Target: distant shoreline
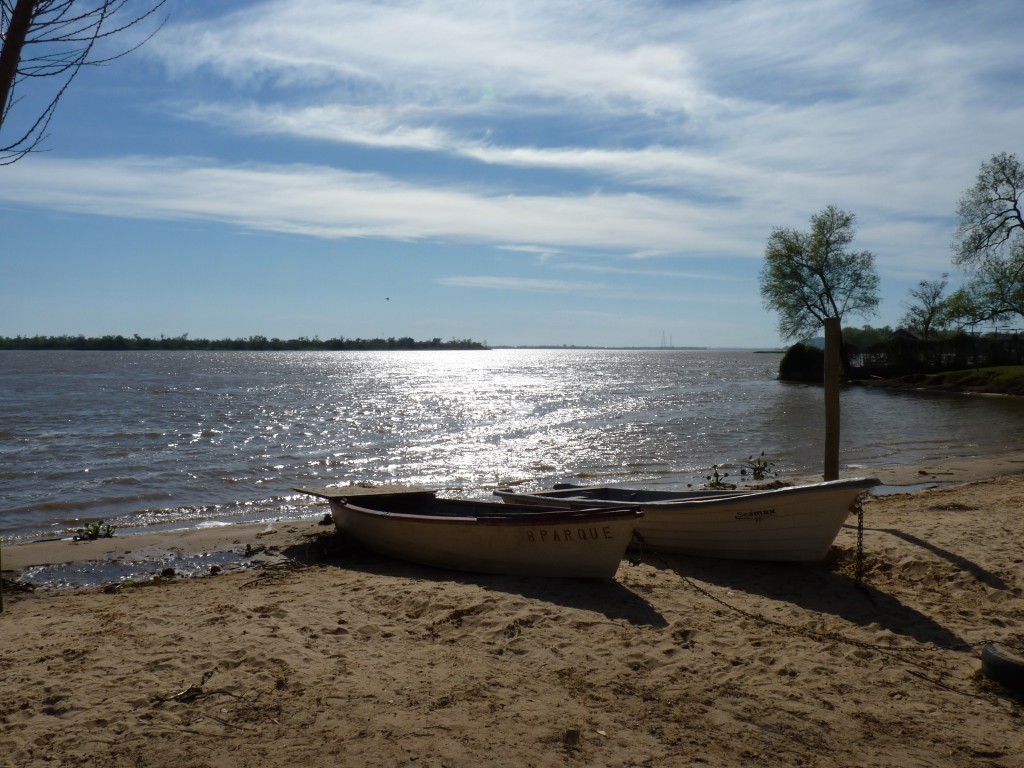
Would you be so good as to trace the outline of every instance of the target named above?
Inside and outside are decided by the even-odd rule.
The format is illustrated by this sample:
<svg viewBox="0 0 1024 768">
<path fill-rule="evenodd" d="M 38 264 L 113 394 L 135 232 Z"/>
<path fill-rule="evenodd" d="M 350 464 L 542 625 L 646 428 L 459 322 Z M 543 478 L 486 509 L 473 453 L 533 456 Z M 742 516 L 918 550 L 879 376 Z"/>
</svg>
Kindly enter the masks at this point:
<svg viewBox="0 0 1024 768">
<path fill-rule="evenodd" d="M 135 334 L 130 337 L 119 335 L 95 337 L 75 336 L 34 336 L 0 337 L 0 350 L 36 351 L 291 351 L 466 350 L 489 350 L 485 344 L 469 339 L 453 339 L 443 342 L 439 337 L 426 341 L 416 341 L 410 337 L 362 339 L 333 338 L 324 340 L 305 337 L 285 340 L 258 335 L 245 338 L 225 339 L 190 339 L 187 334 L 175 337 L 148 338 Z"/>
<path fill-rule="evenodd" d="M 410 337 L 393 338 L 351 339 L 341 337 L 323 340 L 316 338 L 279 339 L 262 336 L 228 339 L 192 339 L 186 334 L 175 337 L 146 338 L 136 334 L 129 337 L 121 335 L 90 337 L 81 335 L 0 337 L 0 350 L 17 351 L 291 351 L 384 351 L 407 350 L 567 350 L 684 351 L 734 350 L 747 348 L 697 346 L 624 346 L 561 344 L 489 345 L 469 339 L 452 339 L 445 342 L 438 338 L 418 342 Z M 749 348 L 750 352 L 756 354 L 784 354 L 783 349 Z"/>
<path fill-rule="evenodd" d="M 700 346 L 616 346 L 594 345 L 560 344 L 562 345 L 495 345 L 490 349 L 515 350 L 528 350 L 532 349 L 543 350 L 624 350 L 647 351 L 701 351 L 715 348 Z"/>
</svg>

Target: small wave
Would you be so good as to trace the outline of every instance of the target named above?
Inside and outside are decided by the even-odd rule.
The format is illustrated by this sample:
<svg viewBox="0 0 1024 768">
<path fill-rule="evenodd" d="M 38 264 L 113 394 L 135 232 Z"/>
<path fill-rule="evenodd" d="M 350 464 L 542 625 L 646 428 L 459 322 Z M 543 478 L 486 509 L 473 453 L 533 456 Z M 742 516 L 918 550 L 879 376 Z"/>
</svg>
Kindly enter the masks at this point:
<svg viewBox="0 0 1024 768">
<path fill-rule="evenodd" d="M 142 482 L 136 477 L 109 477 L 100 479 L 96 482 L 101 485 L 137 485 Z"/>
<path fill-rule="evenodd" d="M 106 436 L 111 439 L 120 440 L 151 439 L 159 439 L 163 437 L 163 433 L 151 430 L 145 431 L 117 431 Z"/>
<path fill-rule="evenodd" d="M 42 512 L 49 512 L 68 513 L 93 509 L 99 507 L 109 507 L 129 503 L 153 500 L 170 497 L 165 493 L 150 493 L 127 496 L 110 496 L 86 499 L 70 499 L 58 498 L 10 508 L 6 511 L 11 514 L 28 514 Z"/>
</svg>

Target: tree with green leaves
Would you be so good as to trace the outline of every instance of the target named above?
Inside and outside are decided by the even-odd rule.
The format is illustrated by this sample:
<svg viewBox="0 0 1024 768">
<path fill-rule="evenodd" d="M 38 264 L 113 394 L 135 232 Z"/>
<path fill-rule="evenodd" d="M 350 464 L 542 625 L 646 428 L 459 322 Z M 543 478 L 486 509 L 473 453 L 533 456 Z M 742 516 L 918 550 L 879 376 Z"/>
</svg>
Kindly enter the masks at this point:
<svg viewBox="0 0 1024 768">
<path fill-rule="evenodd" d="M 855 251 L 850 248 L 855 232 L 855 215 L 831 205 L 810 218 L 810 230 L 806 232 L 779 227 L 770 234 L 765 252 L 765 261 L 760 274 L 760 290 L 764 306 L 779 313 L 779 332 L 784 339 L 798 340 L 812 336 L 823 326 L 826 318 L 843 318 L 849 315 L 869 316 L 876 312 L 879 301 L 879 278 L 874 265 L 874 255 L 868 251 Z"/>
<path fill-rule="evenodd" d="M 1024 193 L 1024 167 L 1014 154 L 999 153 L 983 163 L 974 186 L 967 190 L 959 202 L 958 213 L 960 222 L 954 238 L 954 264 L 972 272 L 969 291 L 985 321 L 1008 315 L 1024 315 L 1024 215 L 1021 210 Z"/>
<path fill-rule="evenodd" d="M 47 129 L 59 102 L 71 83 L 83 67 L 103 65 L 136 49 L 150 37 L 128 49 L 108 55 L 96 55 L 100 42 L 134 27 L 153 15 L 167 0 L 149 0 L 132 15 L 124 12 L 133 0 L 0 0 L 0 165 L 11 164 L 38 147 L 46 137 Z M 44 79 L 53 81 L 54 86 L 48 95 L 26 99 L 20 88 L 32 82 L 35 89 Z"/>
<path fill-rule="evenodd" d="M 976 327 L 990 321 L 987 313 L 982 309 L 980 299 L 973 293 L 971 285 L 965 285 L 950 294 L 946 300 L 944 313 L 947 326 L 951 326 L 959 332 L 969 328 L 973 331 Z"/>
<path fill-rule="evenodd" d="M 901 322 L 905 326 L 920 333 L 924 341 L 928 341 L 933 330 L 941 329 L 948 321 L 948 301 L 944 294 L 948 284 L 948 273 L 943 273 L 940 280 L 921 280 L 916 287 L 908 292 L 913 302 L 904 305 L 906 312 Z"/>
</svg>

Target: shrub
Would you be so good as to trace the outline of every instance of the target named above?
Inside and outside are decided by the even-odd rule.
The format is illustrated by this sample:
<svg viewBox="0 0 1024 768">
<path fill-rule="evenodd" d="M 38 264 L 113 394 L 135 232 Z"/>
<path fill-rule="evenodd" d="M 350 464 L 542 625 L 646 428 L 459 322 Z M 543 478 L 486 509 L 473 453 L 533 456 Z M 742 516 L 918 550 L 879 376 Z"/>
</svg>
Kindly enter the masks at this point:
<svg viewBox="0 0 1024 768">
<path fill-rule="evenodd" d="M 780 380 L 820 383 L 824 382 L 824 351 L 816 347 L 801 343 L 796 343 L 787 350 L 780 363 L 779 370 L 779 376 Z"/>
</svg>

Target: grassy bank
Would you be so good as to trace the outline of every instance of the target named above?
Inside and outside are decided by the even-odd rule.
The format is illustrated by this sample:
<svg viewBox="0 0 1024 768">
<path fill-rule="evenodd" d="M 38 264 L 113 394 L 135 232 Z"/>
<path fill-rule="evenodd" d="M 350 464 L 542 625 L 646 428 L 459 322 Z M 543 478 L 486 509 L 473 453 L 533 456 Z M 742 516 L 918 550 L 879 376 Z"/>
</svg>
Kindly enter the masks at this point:
<svg viewBox="0 0 1024 768">
<path fill-rule="evenodd" d="M 997 366 L 984 368 L 929 374 L 913 374 L 891 379 L 866 380 L 859 383 L 870 386 L 895 389 L 936 391 L 1024 396 L 1024 366 Z"/>
</svg>

